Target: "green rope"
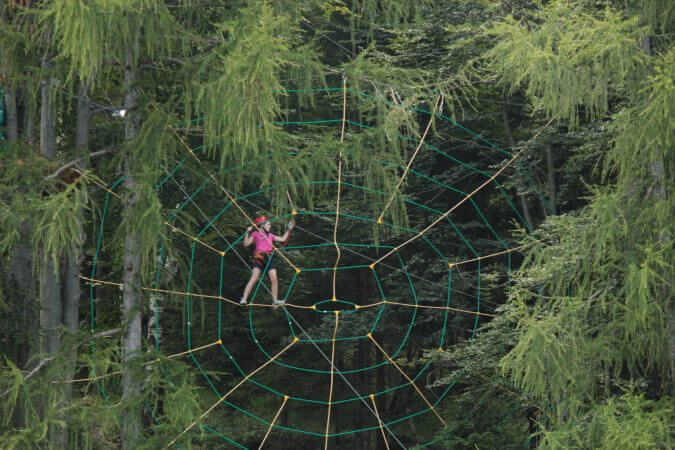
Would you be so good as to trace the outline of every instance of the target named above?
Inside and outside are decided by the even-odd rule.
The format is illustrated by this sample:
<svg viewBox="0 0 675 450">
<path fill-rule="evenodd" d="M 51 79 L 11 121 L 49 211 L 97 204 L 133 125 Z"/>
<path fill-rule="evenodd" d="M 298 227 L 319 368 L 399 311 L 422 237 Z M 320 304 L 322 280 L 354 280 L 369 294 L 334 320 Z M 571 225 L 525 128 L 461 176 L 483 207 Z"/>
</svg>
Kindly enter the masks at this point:
<svg viewBox="0 0 675 450">
<path fill-rule="evenodd" d="M 396 358 L 409 339 L 416 322 L 419 306 L 417 292 L 406 263 L 400 253 L 395 251 L 400 269 L 395 269 L 405 275 L 414 307 L 408 327 L 403 338 L 391 357 Z M 187 347 L 192 349 L 192 308 L 191 293 L 196 262 L 196 243 L 192 241 L 190 263 L 186 285 L 185 308 L 187 320 Z M 336 185 L 336 181 L 317 180 L 313 181 L 276 184 L 236 197 L 237 202 L 248 200 L 287 186 L 303 184 L 318 185 Z M 105 199 L 95 252 L 93 256 L 91 278 L 95 277 L 103 236 L 105 220 L 109 210 L 110 192 Z M 201 193 L 211 184 L 210 179 L 203 174 L 204 181 L 167 217 L 172 222 Z M 513 155 L 487 139 L 463 126 L 450 117 L 436 114 L 442 119 L 506 156 Z M 386 294 L 377 269 L 366 265 L 353 264 L 338 267 L 338 270 L 371 270 L 380 298 L 385 302 Z M 480 170 L 424 142 L 425 147 L 445 158 L 482 176 L 491 177 L 489 173 Z M 307 121 L 278 121 L 274 125 L 289 126 L 311 126 L 342 123 L 341 118 Z M 413 176 L 464 196 L 468 194 L 415 169 L 409 169 Z M 474 200 L 470 198 L 471 205 L 482 222 L 501 245 L 508 250 L 509 246 L 491 225 Z M 195 237 L 202 237 L 234 204 L 229 202 L 218 211 L 198 233 Z M 266 358 L 272 358 L 256 337 L 253 308 L 249 308 L 249 329 L 252 339 Z M 184 167 L 188 157 L 183 157 L 155 187 L 158 191 Z M 222 395 L 192 352 L 190 358 L 218 398 Z M 296 366 L 274 359 L 273 363 L 290 369 L 317 374 L 330 374 L 331 371 Z M 385 425 L 389 427 L 429 412 L 428 407 L 388 421 Z M 478 256 L 477 251 L 448 216 L 447 221 L 472 255 Z M 344 181 L 342 186 L 374 195 L 387 196 L 391 194 Z M 337 243 L 341 247 L 350 247 L 377 250 L 396 248 L 390 245 L 377 245 L 354 243 Z M 223 401 L 227 405 L 260 423 L 269 426 L 268 421 L 229 401 Z M 422 236 L 422 242 L 448 266 L 447 256 L 426 236 Z M 247 448 L 205 424 L 200 424 L 201 428 L 239 448 Z M 221 340 L 219 347 L 241 375 L 245 377 L 246 373 Z M 275 424 L 273 428 L 323 438 L 325 434 Z M 284 251 L 299 251 L 333 246 L 333 243 L 288 246 Z M 371 426 L 329 434 L 333 437 L 380 429 L 377 422 Z M 406 234 L 417 235 L 418 230 L 385 222 L 381 226 Z M 219 296 L 223 296 L 224 276 L 226 264 L 224 254 L 219 260 Z M 94 285 L 90 289 L 90 328 L 93 336 L 95 328 Z M 341 211 L 340 218 L 374 224 L 374 219 Z M 477 284 L 476 311 L 480 313 L 481 287 L 481 262 L 477 261 Z M 343 88 L 318 88 L 309 90 L 283 90 L 287 93 L 341 92 Z M 223 300 L 218 301 L 217 332 L 218 339 L 222 339 L 223 316 Z M 252 378 L 250 384 L 282 398 L 285 394 Z M 378 397 L 393 393 L 410 386 L 409 381 L 372 394 Z M 495 180 L 495 186 L 522 223 L 523 219 L 500 184 Z M 388 304 L 384 303 L 375 315 L 370 333 L 376 332 Z M 445 307 L 451 306 L 453 267 L 448 270 L 448 279 Z M 408 205 L 439 215 L 443 212 L 403 197 Z M 371 370 L 390 363 L 386 361 L 372 366 L 340 371 L 344 375 Z M 332 404 L 343 404 L 367 400 L 369 395 L 359 395 L 337 400 Z M 291 396 L 292 401 L 326 406 L 328 401 Z M 449 310 L 443 312 L 443 323 L 439 344 L 442 349 L 445 341 Z M 298 337 L 289 313 L 284 307 L 283 312 L 288 323 L 291 339 Z M 299 277 L 297 273 L 292 276 L 284 295 L 286 301 Z M 334 211 L 300 211 L 297 215 L 335 215 Z M 330 343 L 333 339 L 300 339 L 299 343 L 306 344 Z M 333 271 L 332 267 L 303 267 L 301 272 Z M 250 301 L 257 295 L 268 269 L 267 265 L 259 279 Z M 436 400 L 434 407 L 438 406 L 456 382 L 457 377 Z M 360 335 L 338 337 L 336 341 L 352 341 L 368 338 Z M 413 382 L 418 381 L 431 364 L 429 360 L 413 378 Z M 243 234 L 227 244 L 226 253 L 233 249 L 243 238 Z M 222 170 L 221 175 L 243 168 L 250 162 Z M 509 285 L 511 280 L 511 254 L 507 256 L 507 274 Z M 365 129 L 373 127 L 347 119 L 350 125 Z M 367 98 L 376 98 L 371 95 L 349 89 L 348 92 Z M 120 177 L 110 187 L 111 191 L 117 188 L 125 177 Z M 471 338 L 475 337 L 479 319 L 476 315 Z M 398 137 L 415 143 L 420 141 L 403 135 Z M 431 115 L 430 110 L 410 109 L 416 112 Z M 165 258 L 162 246 L 158 265 L 163 263 Z M 155 283 L 159 285 L 161 271 L 158 266 Z M 103 386 L 96 382 L 99 391 L 107 399 Z M 158 327 L 158 305 L 154 312 Z M 401 169 L 400 165 L 379 161 Z M 92 352 L 97 351 L 92 338 Z M 192 151 L 205 148 L 201 145 Z M 260 157 L 270 158 L 270 153 Z M 431 441 L 421 447 L 431 446 Z M 352 302 L 339 300 L 348 305 Z M 166 369 L 160 365 L 167 376 Z"/>
</svg>

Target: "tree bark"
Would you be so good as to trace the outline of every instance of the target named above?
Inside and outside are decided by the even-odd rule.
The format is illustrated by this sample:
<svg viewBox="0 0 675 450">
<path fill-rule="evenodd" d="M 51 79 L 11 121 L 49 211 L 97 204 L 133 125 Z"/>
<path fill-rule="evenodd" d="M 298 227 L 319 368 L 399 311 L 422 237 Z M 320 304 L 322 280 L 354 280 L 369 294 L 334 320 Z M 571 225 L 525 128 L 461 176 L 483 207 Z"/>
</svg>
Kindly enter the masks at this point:
<svg viewBox="0 0 675 450">
<path fill-rule="evenodd" d="M 11 249 L 7 274 L 7 282 L 8 298 L 12 298 L 10 316 L 15 317 L 18 323 L 13 336 L 13 360 L 18 367 L 28 367 L 31 356 L 39 351 L 39 338 L 35 337 L 34 330 L 38 329 L 38 307 L 36 287 L 34 276 L 34 263 L 32 249 L 29 241 L 30 225 L 28 221 L 23 221 L 20 225 L 21 238 L 17 244 Z M 23 405 L 19 402 L 15 409 L 12 423 L 15 429 L 21 429 L 25 426 Z"/>
<path fill-rule="evenodd" d="M 42 348 L 42 353 L 52 354 L 58 351 L 60 345 L 61 335 L 61 322 L 62 308 L 58 273 L 56 265 L 50 254 L 42 254 L 40 278 L 41 320 L 40 320 L 43 337 Z"/>
<path fill-rule="evenodd" d="M 52 63 L 52 56 L 48 49 L 42 58 L 41 67 L 44 72 L 44 78 L 40 81 L 41 97 L 41 114 L 40 137 L 40 145 L 41 153 L 47 158 L 52 160 L 55 156 L 55 146 L 56 142 L 55 135 L 55 117 L 54 110 L 49 97 Z"/>
<path fill-rule="evenodd" d="M 557 196 L 556 189 L 555 170 L 553 149 L 551 144 L 546 145 L 547 173 L 547 178 L 549 194 L 548 205 L 548 211 L 550 215 L 556 215 L 557 213 L 556 201 Z"/>
<path fill-rule="evenodd" d="M 534 227 L 529 208 L 526 195 L 525 193 L 519 192 L 518 195 L 525 222 L 529 232 L 533 231 Z M 515 148 L 515 143 L 509 122 L 509 117 L 508 112 L 507 105 L 503 105 L 502 110 L 503 122 L 505 131 L 509 144 L 510 148 Z M 521 183 L 524 180 L 520 179 Z"/>
<path fill-rule="evenodd" d="M 27 82 L 23 89 L 23 138 L 24 142 L 30 145 L 33 145 L 35 141 L 36 129 L 36 103 L 35 94 L 29 81 Z M 32 76 L 29 72 L 27 76 Z"/>
<path fill-rule="evenodd" d="M 41 252 L 40 294 L 41 308 L 41 327 L 43 335 L 43 347 L 42 352 L 48 355 L 53 355 L 58 352 L 61 344 L 62 330 L 61 322 L 63 309 L 61 291 L 61 281 L 58 265 L 59 255 Z M 55 111 L 50 99 L 50 86 L 52 63 L 52 57 L 51 50 L 47 49 L 44 54 L 41 63 L 43 77 L 40 82 L 41 104 L 40 137 L 40 150 L 43 156 L 48 159 L 55 159 L 56 153 Z M 56 449 L 65 448 L 66 429 L 59 427 L 50 424 L 49 433 L 50 445 Z M 48 404 L 44 404 L 43 408 L 49 408 Z M 62 414 L 58 414 L 59 418 L 63 419 Z M 46 409 L 43 413 L 46 418 Z"/>
<path fill-rule="evenodd" d="M 123 247 L 123 299 L 122 312 L 123 328 L 122 347 L 123 377 L 122 401 L 123 405 L 122 418 L 122 449 L 136 449 L 141 440 L 142 416 L 138 400 L 141 394 L 142 382 L 141 367 L 136 361 L 140 355 L 142 330 L 142 299 L 140 287 L 140 270 L 139 239 L 135 230 L 127 230 Z M 134 48 L 129 48 L 126 55 L 125 66 L 125 107 L 127 114 L 125 125 L 125 139 L 130 140 L 137 136 L 140 129 L 140 119 L 137 105 L 139 93 L 136 81 L 137 71 Z M 125 187 L 129 192 L 124 205 L 124 214 L 132 214 L 138 199 L 134 177 L 135 169 L 133 159 L 128 154 L 125 160 Z"/>
<path fill-rule="evenodd" d="M 7 90 L 4 95 L 5 107 L 5 131 L 7 140 L 12 141 L 16 141 L 18 138 L 18 120 L 17 111 L 16 94 L 13 86 L 8 86 Z"/>
<path fill-rule="evenodd" d="M 79 277 L 83 258 L 83 252 L 82 245 L 78 245 L 74 250 L 73 254 L 66 257 L 64 261 L 63 282 L 63 324 L 68 332 L 73 335 L 77 333 L 79 328 L 79 309 L 82 293 Z M 89 102 L 87 96 L 87 86 L 81 81 L 78 88 L 78 97 L 76 109 L 76 118 L 75 147 L 78 152 L 87 150 L 89 146 Z M 64 378 L 69 379 L 74 378 L 77 353 L 77 346 L 73 345 L 68 351 Z M 64 387 L 64 403 L 69 406 L 72 396 L 72 383 L 67 383 Z M 81 208 L 78 212 L 80 225 L 84 222 L 84 212 Z M 78 230 L 79 237 L 78 242 L 83 242 L 83 230 L 81 226 Z M 67 432 L 64 437 L 64 447 L 68 448 L 68 437 Z M 87 159 L 80 164 L 80 168 L 86 168 Z"/>
</svg>

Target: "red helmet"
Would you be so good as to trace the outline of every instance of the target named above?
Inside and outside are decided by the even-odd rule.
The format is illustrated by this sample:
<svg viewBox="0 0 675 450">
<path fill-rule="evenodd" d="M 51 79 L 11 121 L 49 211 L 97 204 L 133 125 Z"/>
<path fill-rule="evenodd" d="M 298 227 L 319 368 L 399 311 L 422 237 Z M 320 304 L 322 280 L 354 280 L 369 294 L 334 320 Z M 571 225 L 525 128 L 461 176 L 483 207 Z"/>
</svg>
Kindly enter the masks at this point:
<svg viewBox="0 0 675 450">
<path fill-rule="evenodd" d="M 267 220 L 269 219 L 264 216 L 259 216 L 255 218 L 255 224 L 257 225 L 261 225 L 269 221 Z"/>
</svg>

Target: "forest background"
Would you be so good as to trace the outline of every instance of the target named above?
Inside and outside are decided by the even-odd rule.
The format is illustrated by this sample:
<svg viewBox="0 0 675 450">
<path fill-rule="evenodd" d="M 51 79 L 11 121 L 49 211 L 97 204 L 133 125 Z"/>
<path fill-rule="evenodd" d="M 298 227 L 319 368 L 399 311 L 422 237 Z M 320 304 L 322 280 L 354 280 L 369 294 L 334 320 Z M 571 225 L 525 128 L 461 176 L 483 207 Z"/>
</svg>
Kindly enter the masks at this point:
<svg viewBox="0 0 675 450">
<path fill-rule="evenodd" d="M 229 445 L 224 436 L 246 447 L 258 447 L 267 429 L 224 406 L 208 414 L 208 425 L 180 434 L 217 400 L 191 358 L 166 358 L 186 349 L 185 296 L 142 292 L 160 269 L 164 288 L 182 290 L 191 246 L 165 225 L 167 214 L 212 172 L 228 192 L 246 192 L 275 183 L 334 178 L 344 163 L 344 177 L 392 193 L 416 145 L 402 144 L 397 135 L 420 139 L 430 119 L 414 107 L 443 112 L 480 135 L 461 134 L 447 122 L 434 120 L 427 141 L 480 169 L 495 173 L 508 159 L 483 142 L 480 134 L 520 157 L 499 178 L 521 214 L 514 222 L 493 189 L 478 194 L 477 203 L 488 205 L 487 218 L 518 252 L 512 254 L 512 271 L 492 261 L 467 266 L 454 281 L 457 292 L 475 291 L 476 270 L 482 270 L 482 310 L 497 317 L 476 319 L 475 315 L 451 313 L 443 352 L 433 342 L 444 320 L 441 312 L 416 326 L 409 349 L 396 362 L 411 373 L 431 360 L 435 368 L 419 385 L 429 397 L 450 384 L 454 385 L 437 409 L 447 426 L 439 428 L 434 414 L 420 415 L 394 428 L 401 445 L 409 448 L 431 441 L 430 448 L 673 448 L 674 315 L 672 310 L 673 110 L 675 103 L 672 3 L 658 0 L 575 1 L 245 0 L 4 0 L 0 5 L 0 81 L 4 99 L 0 168 L 0 447 L 5 448 L 159 448 L 180 436 L 177 445 L 207 449 Z M 441 184 L 408 180 L 399 190 L 418 203 L 444 212 L 458 200 L 440 185 L 477 186 L 475 176 L 423 149 L 412 166 Z M 369 94 L 370 101 L 350 100 L 346 114 L 375 126 L 370 130 L 342 135 L 337 127 L 282 127 L 278 121 L 343 115 L 343 95 L 290 94 L 284 90 L 337 87 L 347 86 Z M 276 214 L 287 213 L 294 205 L 331 205 L 336 193 L 302 187 L 273 193 L 262 201 Z M 108 186 L 124 175 L 105 224 L 106 243 L 94 278 L 122 283 L 118 286 L 92 286 L 79 277 L 91 271 Z M 501 244 L 461 210 L 454 220 L 480 256 L 490 253 Z M 399 194 L 385 217 L 392 223 L 422 228 L 431 221 L 424 209 L 407 209 Z M 214 348 L 200 352 L 225 392 L 242 379 Z M 257 354 L 246 334 L 244 312 L 234 311 L 235 320 L 222 333 L 238 354 Z M 172 189 L 154 189 L 170 168 L 201 144 L 206 149 L 194 171 L 181 171 Z M 328 440 L 331 448 L 385 448 L 378 429 Z M 325 409 L 314 406 L 288 412 L 278 420 L 310 429 L 325 425 Z M 323 439 L 276 430 L 266 445 L 278 448 L 313 448 L 324 444 Z M 214 337 L 214 303 L 200 300 L 194 314 L 195 339 Z M 345 367 L 382 362 L 380 353 L 356 343 L 335 365 Z M 343 228 L 340 239 L 353 243 L 401 238 L 373 227 Z M 383 416 L 400 414 L 420 399 L 412 389 L 379 404 Z M 402 333 L 406 317 L 391 313 L 377 335 L 385 347 Z M 365 413 L 335 413 L 332 431 L 355 428 L 373 419 Z M 394 384 L 395 373 L 364 373 L 358 383 L 378 390 Z M 175 226 L 193 236 L 203 219 L 196 207 L 175 219 Z M 249 275 L 244 266 L 230 271 L 227 295 L 235 299 Z M 298 377 L 280 381 L 328 393 L 327 379 Z M 345 210 L 382 211 L 383 204 L 364 205 L 362 196 L 344 194 Z M 241 217 L 219 224 L 226 234 L 236 237 L 249 224 Z M 326 254 L 307 252 L 301 256 L 306 267 L 326 266 Z M 218 291 L 206 265 L 198 282 L 198 292 Z M 282 335 L 280 318 L 269 312 L 264 334 Z M 223 192 L 213 190 L 200 197 L 199 205 L 223 204 Z M 260 400 L 258 412 L 272 419 L 280 402 Z M 332 320 L 313 322 L 312 335 L 331 335 Z M 446 291 L 430 286 L 421 294 L 441 305 Z M 457 295 L 456 308 L 475 308 L 475 298 Z M 430 267 L 434 255 L 419 252 L 413 264 Z M 445 287 L 448 273 L 429 271 L 425 275 Z M 68 382 L 118 372 L 105 378 L 105 395 L 98 381 Z M 471 259 L 469 251 L 457 245 L 452 260 Z M 96 329 L 92 326 L 89 293 L 95 291 Z M 307 283 L 295 289 L 309 294 L 321 287 Z M 226 168 L 245 163 L 249 168 L 227 175 Z M 148 369 L 157 357 L 166 371 Z M 378 158 L 393 162 L 389 165 L 369 164 Z M 371 298 L 370 286 L 358 295 Z M 355 278 L 349 285 L 368 286 Z"/>
</svg>

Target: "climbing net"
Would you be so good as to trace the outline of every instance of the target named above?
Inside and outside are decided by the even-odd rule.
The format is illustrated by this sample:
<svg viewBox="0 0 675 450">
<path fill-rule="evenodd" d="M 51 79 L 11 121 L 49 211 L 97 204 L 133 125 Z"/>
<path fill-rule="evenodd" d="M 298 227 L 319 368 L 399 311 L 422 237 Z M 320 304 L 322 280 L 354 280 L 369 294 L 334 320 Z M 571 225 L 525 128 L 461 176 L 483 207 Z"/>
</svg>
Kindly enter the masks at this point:
<svg viewBox="0 0 675 450">
<path fill-rule="evenodd" d="M 201 149 L 185 146 L 185 157 L 167 169 L 156 190 L 181 196 L 181 202 L 167 208 L 166 223 L 177 246 L 182 245 L 188 257 L 186 274 L 167 271 L 169 256 L 159 258 L 155 283 L 142 288 L 151 298 L 155 348 L 176 357 L 188 357 L 213 394 L 213 404 L 179 434 L 167 440 L 166 446 L 179 447 L 188 434 L 198 429 L 236 448 L 247 448 L 242 442 L 255 441 L 260 447 L 302 433 L 310 448 L 352 438 L 381 438 L 388 447 L 430 446 L 434 433 L 446 424 L 438 410 L 455 383 L 435 389 L 428 384 L 442 373 L 430 357 L 420 368 L 408 363 L 424 348 L 446 349 L 454 318 L 465 315 L 472 318 L 470 333 L 473 337 L 482 318 L 494 317 L 482 300 L 485 266 L 500 273 L 503 285 L 509 281 L 513 248 L 501 234 L 521 217 L 498 178 L 518 155 L 514 155 L 437 111 L 415 110 L 420 114 L 446 122 L 482 150 L 486 167 L 475 167 L 427 142 L 428 125 L 420 140 L 413 140 L 415 150 L 406 166 L 398 166 L 402 182 L 411 179 L 447 193 L 452 201 L 444 211 L 403 196 L 407 209 L 429 218 L 419 226 L 387 223 L 384 209 L 378 216 L 357 205 L 385 204 L 388 209 L 394 194 L 366 187 L 346 175 L 340 154 L 334 179 L 301 181 L 334 193 L 332 202 L 322 201 L 311 207 L 293 202 L 287 184 L 273 184 L 243 192 L 226 188 L 205 162 Z M 274 259 L 279 276 L 283 306 L 277 307 L 270 301 L 266 267 L 246 306 L 238 301 L 251 268 L 248 252 L 241 245 L 246 229 L 260 213 L 270 217 L 274 228 L 282 228 L 290 219 L 297 222 L 290 245 L 275 248 Z M 123 286 L 115 280 L 104 280 L 96 276 L 103 260 L 106 226 L 123 177 L 107 186 L 91 273 L 85 279 L 90 283 L 91 331 L 95 335 L 99 286 Z M 434 157 L 465 172 L 463 187 L 446 182 L 414 164 L 419 150 L 433 153 Z M 347 119 L 344 106 L 342 117 L 277 123 L 289 127 L 337 126 L 342 141 L 346 130 L 355 133 L 369 125 Z M 471 242 L 452 218 L 458 213 L 475 218 L 470 225 L 484 232 L 485 241 L 499 246 L 481 254 L 487 244 Z M 499 217 L 501 230 L 487 220 L 496 205 L 480 206 L 481 193 L 491 189 L 493 198 L 501 198 L 512 217 Z M 285 191 L 290 205 L 286 214 L 273 214 L 269 199 L 274 191 Z M 342 98 L 369 99 L 370 95 L 342 87 L 313 90 Z M 186 349 L 161 349 L 162 335 L 184 333 Z M 227 416 L 227 426 L 209 423 L 211 413 L 220 407 Z M 361 241 L 344 243 L 338 236 L 347 230 Z M 179 218 L 187 216 L 196 227 L 186 228 Z M 372 233 L 358 231 L 381 229 L 376 243 Z M 223 170 L 227 173 L 247 169 L 244 165 Z M 210 293 L 200 287 L 216 285 L 219 289 Z M 415 255 L 427 255 L 423 262 Z"/>
</svg>

